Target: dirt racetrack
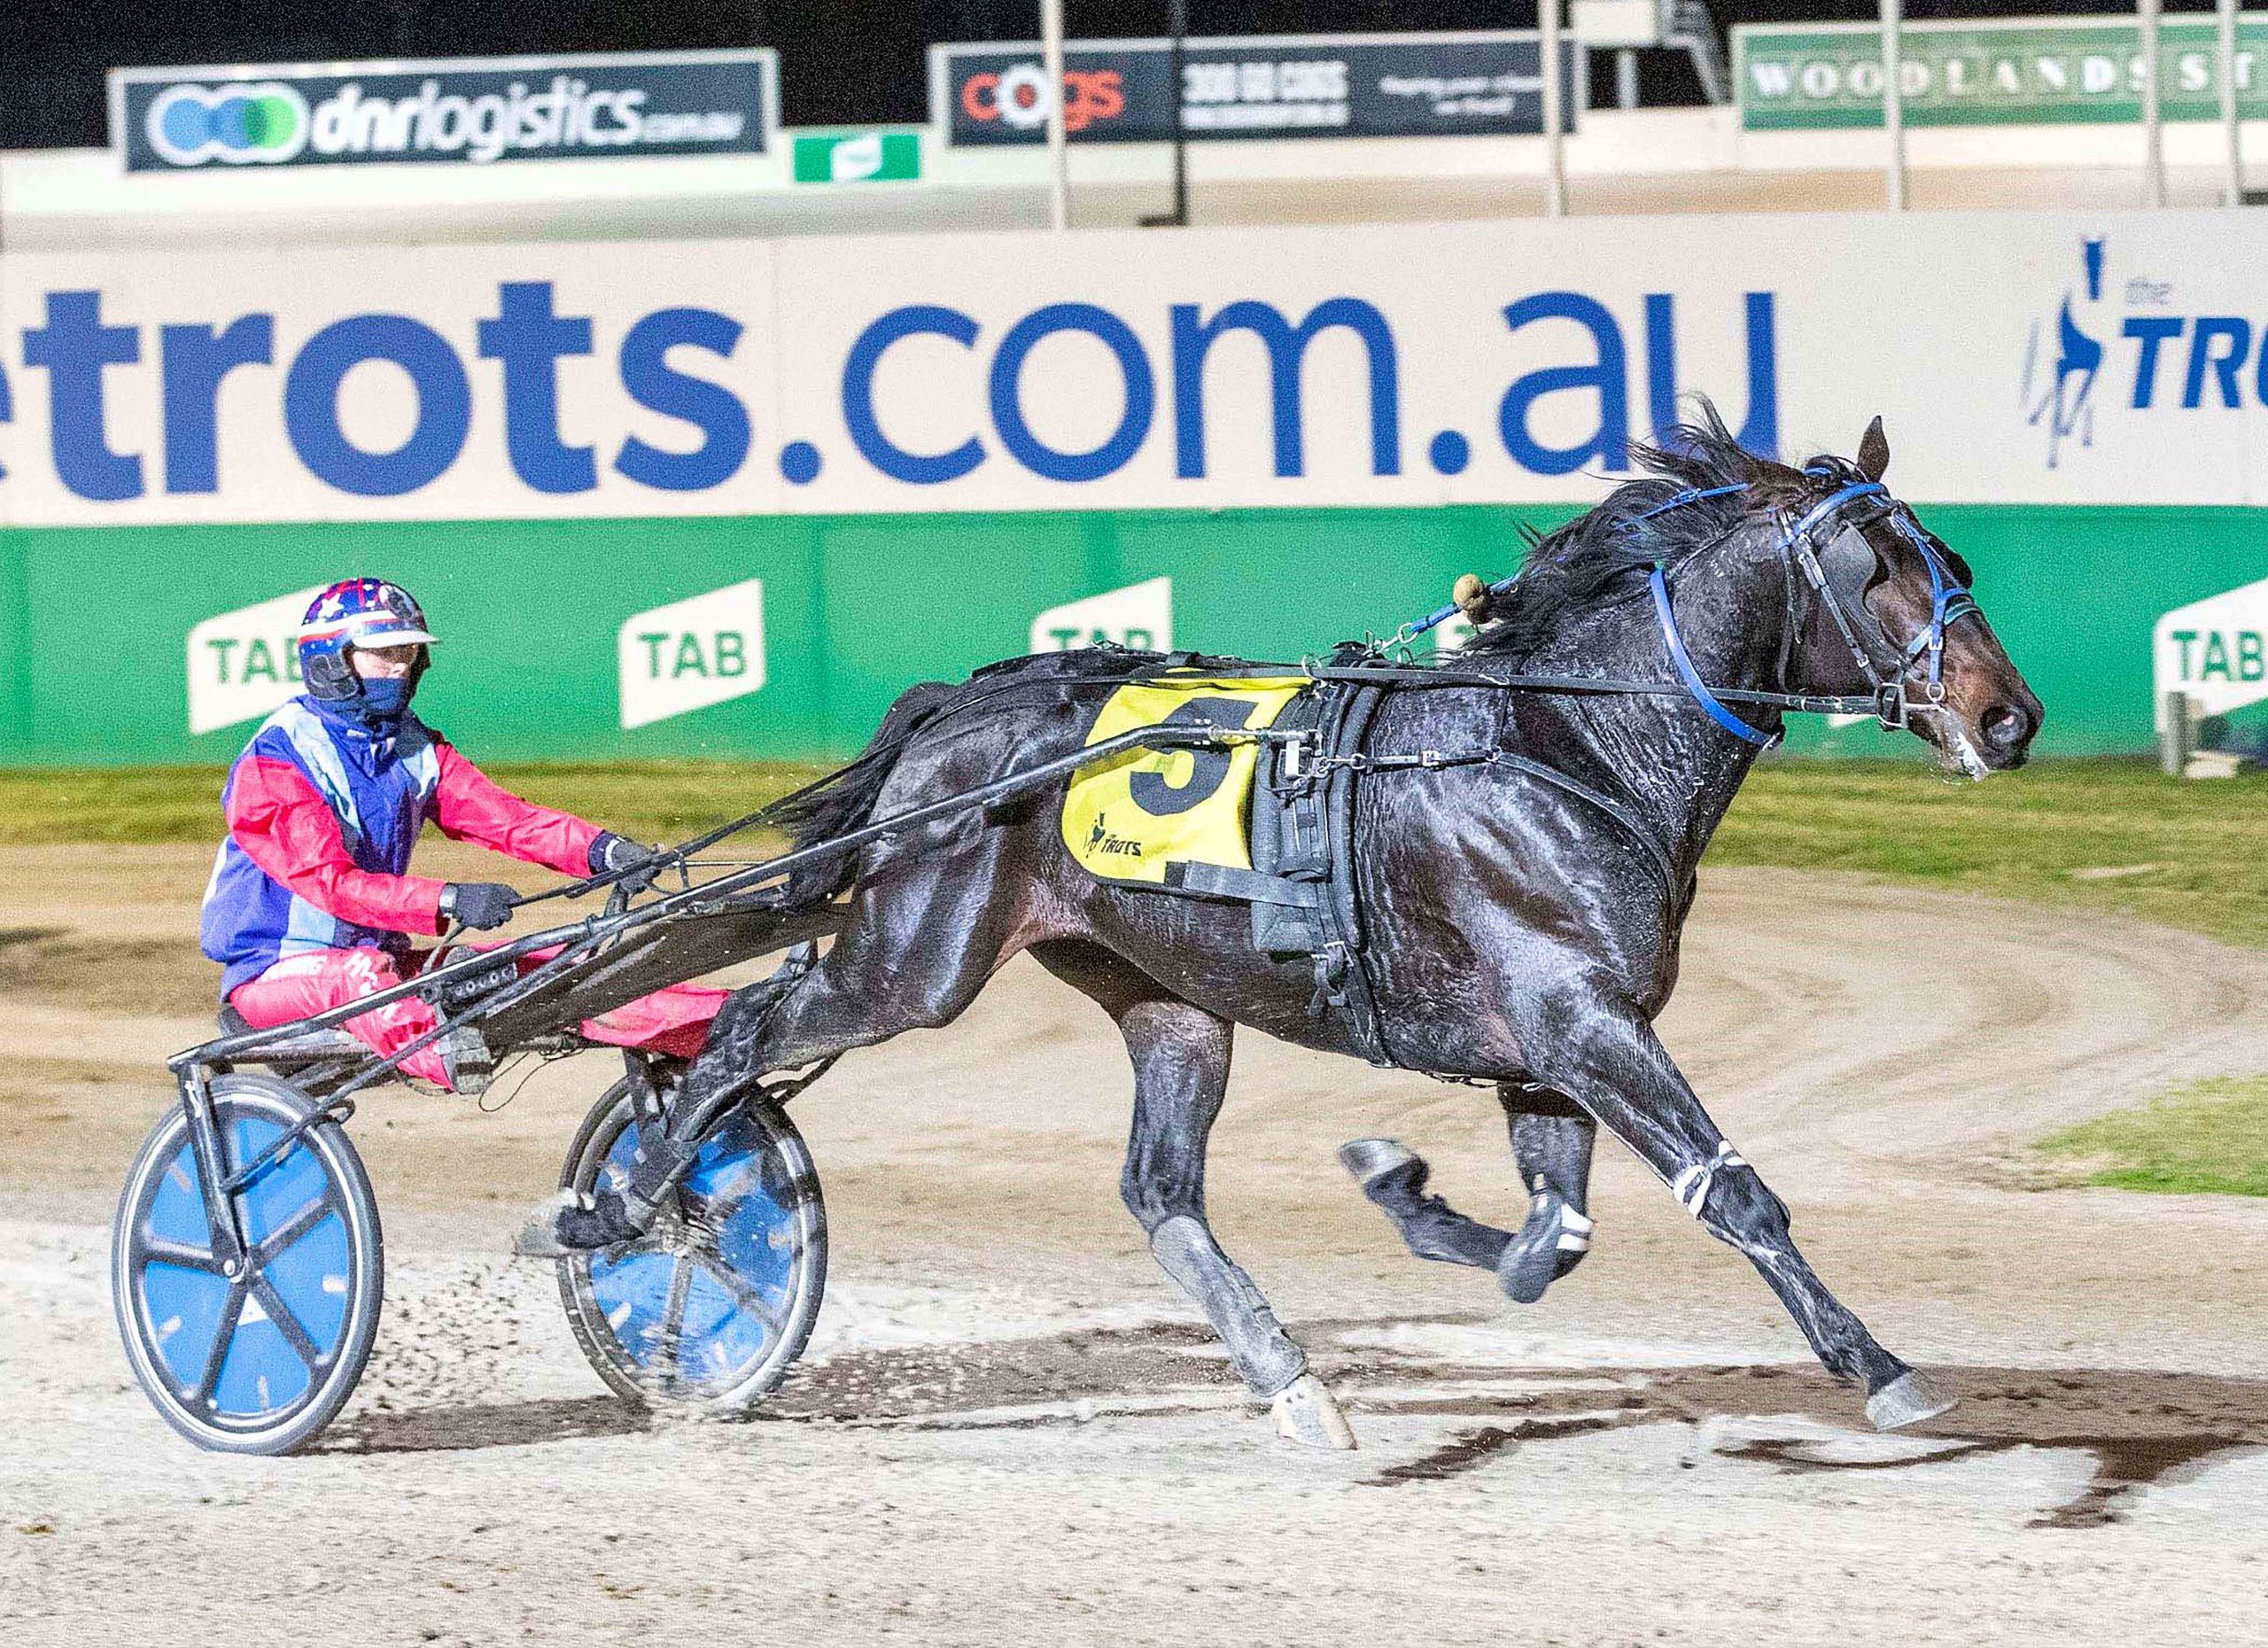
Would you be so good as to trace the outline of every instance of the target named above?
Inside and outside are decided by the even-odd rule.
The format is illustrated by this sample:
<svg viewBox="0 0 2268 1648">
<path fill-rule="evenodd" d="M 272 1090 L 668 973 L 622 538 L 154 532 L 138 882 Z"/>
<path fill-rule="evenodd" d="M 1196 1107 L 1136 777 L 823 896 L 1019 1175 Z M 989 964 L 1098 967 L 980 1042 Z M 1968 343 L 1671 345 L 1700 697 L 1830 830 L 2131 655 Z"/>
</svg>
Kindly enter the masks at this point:
<svg viewBox="0 0 2268 1648">
<path fill-rule="evenodd" d="M 574 1351 L 548 1272 L 501 1257 L 520 1208 L 548 1187 L 574 1121 L 609 1074 L 595 1059 L 544 1069 L 501 1115 L 394 1090 L 366 1103 L 353 1127 L 388 1217 L 388 1311 L 362 1391 L 316 1454 L 287 1461 L 216 1459 L 175 1439 L 133 1388 L 109 1319 L 102 1229 L 130 1151 L 167 1097 L 159 1061 L 201 1034 L 206 975 L 187 955 L 206 854 L 157 847 L 0 853 L 0 1642 L 43 1644 L 797 1643 L 2184 1644 L 2258 1641 L 2268 1561 L 2268 1203 L 2028 1188 L 2020 1141 L 2188 1076 L 2268 1069 L 2268 957 L 2141 925 L 1819 877 L 1743 870 L 1707 877 L 1666 1037 L 1734 1139 L 1792 1205 L 1808 1256 L 1893 1350 L 1954 1372 L 1965 1403 L 1918 1434 L 1874 1436 L 1744 1262 L 1706 1239 L 1627 1155 L 1602 1147 L 1593 1258 L 1538 1307 L 1510 1306 L 1484 1275 L 1410 1260 L 1332 1157 L 1343 1139 L 1383 1131 L 1427 1154 L 1452 1201 L 1502 1219 L 1518 1201 L 1487 1095 L 1247 1038 L 1213 1156 L 1215 1221 L 1349 1406 L 1363 1450 L 1323 1456 L 1278 1443 L 1144 1249 L 1115 1192 L 1130 1082 L 1114 1033 L 1086 1002 L 1018 962 L 959 1025 L 850 1058 L 796 1107 L 823 1175 L 835 1240 L 828 1303 L 807 1361 L 756 1423 L 654 1422 L 612 1402 Z"/>
</svg>

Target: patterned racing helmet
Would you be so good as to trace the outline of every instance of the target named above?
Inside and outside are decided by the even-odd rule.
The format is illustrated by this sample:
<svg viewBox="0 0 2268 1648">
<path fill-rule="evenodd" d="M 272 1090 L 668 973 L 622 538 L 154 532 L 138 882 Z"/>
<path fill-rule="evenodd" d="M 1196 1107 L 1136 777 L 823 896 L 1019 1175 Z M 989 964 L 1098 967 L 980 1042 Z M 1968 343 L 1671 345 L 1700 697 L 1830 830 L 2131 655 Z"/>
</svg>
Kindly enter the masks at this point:
<svg viewBox="0 0 2268 1648">
<path fill-rule="evenodd" d="M 376 578 L 342 579 L 322 591 L 310 604 L 296 634 L 300 675 L 310 696 L 335 702 L 358 696 L 361 686 L 347 655 L 356 646 L 372 649 L 431 644 L 436 638 L 426 630 L 424 617 L 416 601 L 401 587 Z"/>
</svg>

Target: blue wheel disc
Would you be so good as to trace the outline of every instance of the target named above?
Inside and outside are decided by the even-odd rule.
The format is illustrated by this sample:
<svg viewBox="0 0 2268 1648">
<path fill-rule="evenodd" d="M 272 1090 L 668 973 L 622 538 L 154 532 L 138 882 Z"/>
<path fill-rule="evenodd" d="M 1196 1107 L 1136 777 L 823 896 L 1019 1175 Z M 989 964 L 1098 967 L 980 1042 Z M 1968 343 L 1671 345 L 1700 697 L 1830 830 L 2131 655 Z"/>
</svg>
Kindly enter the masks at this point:
<svg viewBox="0 0 2268 1648">
<path fill-rule="evenodd" d="M 638 1244 L 595 1256 L 589 1263 L 589 1287 L 610 1352 L 638 1371 L 641 1381 L 680 1400 L 722 1395 L 744 1381 L 778 1349 L 796 1312 L 800 1199 L 785 1161 L 758 1125 L 741 1116 L 707 1141 L 679 1192 L 681 1215 Z M 637 1144 L 636 1129 L 624 1125 L 599 1170 L 601 1183 L 612 1188 L 625 1184 Z"/>
<path fill-rule="evenodd" d="M 154 1156 L 135 1179 L 142 1192 L 120 1210 L 121 1325 L 140 1341 L 137 1372 L 146 1370 L 161 1409 L 199 1440 L 252 1439 L 284 1429 L 322 1397 L 339 1395 L 335 1380 L 367 1263 L 355 1252 L 350 1193 L 309 1137 L 304 1135 L 237 1193 L 237 1219 L 247 1253 L 234 1276 L 215 1255 L 206 1197 L 186 1127 L 162 1124 Z M 284 1135 L 288 1123 L 271 1108 L 218 1096 L 216 1112 L 224 1176 L 257 1159 Z"/>
</svg>

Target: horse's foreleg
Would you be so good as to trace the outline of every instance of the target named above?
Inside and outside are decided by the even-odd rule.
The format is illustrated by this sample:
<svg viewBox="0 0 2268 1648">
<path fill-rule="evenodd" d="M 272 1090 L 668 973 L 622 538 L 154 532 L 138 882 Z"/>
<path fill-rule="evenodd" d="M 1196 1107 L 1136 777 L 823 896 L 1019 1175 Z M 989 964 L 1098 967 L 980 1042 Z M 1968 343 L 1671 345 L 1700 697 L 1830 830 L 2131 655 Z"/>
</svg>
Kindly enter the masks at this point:
<svg viewBox="0 0 2268 1648">
<path fill-rule="evenodd" d="M 1589 1249 L 1594 1224 L 1588 1211 L 1588 1188 L 1597 1123 L 1565 1096 L 1527 1083 L 1500 1083 L 1496 1092 L 1505 1110 L 1512 1154 L 1530 1201 L 1526 1221 L 1499 1257 L 1496 1271 L 1505 1293 L 1518 1303 L 1535 1302 L 1551 1283 L 1571 1272 Z"/>
<path fill-rule="evenodd" d="M 1205 1219 L 1203 1181 L 1208 1139 L 1225 1092 L 1232 1030 L 1228 1022 L 1177 999 L 1146 999 L 1126 1006 L 1115 1014 L 1137 1074 L 1134 1111 L 1121 1196 L 1148 1237 L 1153 1256 L 1202 1310 L 1228 1349 L 1233 1366 L 1255 1395 L 1271 1401 L 1281 1434 L 1309 1445 L 1351 1449 L 1355 1440 L 1326 1388 L 1308 1371 L 1305 1352 L 1283 1330 L 1256 1284 L 1222 1249 Z"/>
<path fill-rule="evenodd" d="M 1775 1292 L 1829 1372 L 1867 1389 L 1868 1418 L 1884 1429 L 1916 1422 L 1952 1406 L 1953 1395 L 1941 1380 L 1914 1371 L 1879 1345 L 1855 1314 L 1836 1298 L 1811 1269 L 1792 1241 L 1789 1210 L 1720 1133 L 1643 1016 L 1581 989 L 1528 1003 L 1521 1030 L 1537 1077 L 1581 1104 L 1664 1179 L 1687 1210 L 1712 1233 L 1747 1256 Z"/>
</svg>

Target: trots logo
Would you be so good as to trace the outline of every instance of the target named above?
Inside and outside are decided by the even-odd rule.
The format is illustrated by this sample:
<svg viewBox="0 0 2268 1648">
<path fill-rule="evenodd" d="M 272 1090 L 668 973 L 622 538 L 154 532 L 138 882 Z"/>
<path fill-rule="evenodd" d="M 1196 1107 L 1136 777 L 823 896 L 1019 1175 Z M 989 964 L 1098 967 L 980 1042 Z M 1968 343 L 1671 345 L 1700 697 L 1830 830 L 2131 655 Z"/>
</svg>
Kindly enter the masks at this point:
<svg viewBox="0 0 2268 1648">
<path fill-rule="evenodd" d="M 2115 260 L 2107 237 L 2082 237 L 2075 278 L 2065 284 L 2053 311 L 2028 329 L 2022 378 L 2022 403 L 2027 424 L 2043 432 L 2045 463 L 2053 470 L 2094 444 L 2098 421 L 2123 424 L 2125 414 L 2154 414 L 2176 422 L 2194 446 L 2225 438 L 2228 427 L 2216 415 L 2256 413 L 2268 400 L 2268 327 L 2255 323 L 2241 292 L 2215 288 L 2241 276 L 2240 266 L 2179 265 L 2179 276 L 2129 258 Z"/>
<path fill-rule="evenodd" d="M 2045 430 L 2047 466 L 2058 467 L 2065 443 L 2075 437 L 2082 447 L 2093 445 L 2094 417 L 2092 398 L 2105 354 L 2101 341 L 2080 325 L 2073 309 L 2076 297 L 2091 311 L 2102 300 L 2105 240 L 2091 237 L 2081 243 L 2083 282 L 2065 288 L 2053 320 L 2052 350 L 2043 334 L 2047 323 L 2035 321 L 2027 338 L 2022 394 L 2028 424 Z"/>
<path fill-rule="evenodd" d="M 149 105 L 144 128 L 151 148 L 167 162 L 190 167 L 214 159 L 231 165 L 282 163 L 298 157 L 308 141 L 311 123 L 307 101 L 297 89 L 281 82 L 261 82 L 206 86 L 183 83 L 167 88 Z"/>
</svg>

